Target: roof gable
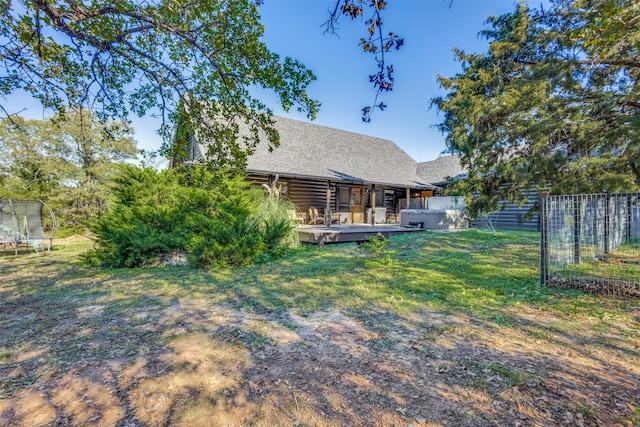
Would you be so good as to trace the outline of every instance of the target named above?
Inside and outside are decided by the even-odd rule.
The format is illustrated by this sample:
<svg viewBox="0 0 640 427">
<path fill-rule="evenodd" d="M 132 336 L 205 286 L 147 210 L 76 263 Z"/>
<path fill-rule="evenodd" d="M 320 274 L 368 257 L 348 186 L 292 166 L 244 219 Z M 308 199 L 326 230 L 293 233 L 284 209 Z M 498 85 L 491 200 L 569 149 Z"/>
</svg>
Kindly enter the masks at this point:
<svg viewBox="0 0 640 427">
<path fill-rule="evenodd" d="M 445 183 L 451 180 L 453 181 L 467 177 L 467 169 L 460 165 L 460 157 L 456 155 L 446 155 L 431 161 L 422 162 L 417 165 L 417 173 L 424 181 L 434 185 Z"/>
</svg>

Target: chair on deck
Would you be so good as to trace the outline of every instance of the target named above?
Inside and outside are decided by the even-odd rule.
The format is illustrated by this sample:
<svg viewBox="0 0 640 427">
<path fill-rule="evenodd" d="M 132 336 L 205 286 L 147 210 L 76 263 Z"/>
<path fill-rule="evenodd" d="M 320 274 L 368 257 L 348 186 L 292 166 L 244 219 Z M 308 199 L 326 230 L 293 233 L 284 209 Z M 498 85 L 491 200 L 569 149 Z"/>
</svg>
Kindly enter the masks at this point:
<svg viewBox="0 0 640 427">
<path fill-rule="evenodd" d="M 313 224 L 316 225 L 320 222 L 321 223 L 325 223 L 325 218 L 324 216 L 319 214 L 318 209 L 313 206 L 309 208 L 309 224 Z"/>
<path fill-rule="evenodd" d="M 342 222 L 342 218 L 340 214 L 335 212 L 330 212 L 329 216 L 331 223 L 332 224 L 336 224 L 340 225 Z"/>
<path fill-rule="evenodd" d="M 304 223 L 306 219 L 304 214 L 303 213 L 299 213 L 295 210 L 287 210 L 287 213 L 290 219 L 296 224 L 304 224 Z"/>
</svg>

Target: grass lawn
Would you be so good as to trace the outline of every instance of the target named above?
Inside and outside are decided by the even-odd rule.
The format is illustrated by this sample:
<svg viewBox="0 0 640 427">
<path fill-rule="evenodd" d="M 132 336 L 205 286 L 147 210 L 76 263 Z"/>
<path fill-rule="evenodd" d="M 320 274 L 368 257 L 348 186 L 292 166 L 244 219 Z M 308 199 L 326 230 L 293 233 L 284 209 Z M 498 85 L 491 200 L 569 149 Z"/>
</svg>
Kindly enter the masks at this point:
<svg viewBox="0 0 640 427">
<path fill-rule="evenodd" d="M 456 233 L 424 232 L 395 237 L 377 253 L 355 244 L 300 248 L 281 259 L 251 267 L 206 271 L 182 267 L 105 270 L 85 267 L 79 255 L 91 247 L 91 241 L 81 238 L 58 239 L 51 254 L 0 252 L 0 426 L 71 425 L 299 426 L 506 425 L 640 425 L 640 300 L 624 300 L 539 286 L 539 233 L 499 232 L 497 237 L 477 229 Z"/>
</svg>

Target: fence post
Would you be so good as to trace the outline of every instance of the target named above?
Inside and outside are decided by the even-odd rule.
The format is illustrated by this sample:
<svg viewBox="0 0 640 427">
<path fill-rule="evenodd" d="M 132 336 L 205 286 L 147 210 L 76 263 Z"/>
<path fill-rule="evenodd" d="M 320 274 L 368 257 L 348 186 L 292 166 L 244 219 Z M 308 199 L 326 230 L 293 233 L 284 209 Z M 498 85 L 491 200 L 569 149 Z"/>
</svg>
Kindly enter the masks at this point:
<svg viewBox="0 0 640 427">
<path fill-rule="evenodd" d="M 573 227 L 574 249 L 574 264 L 580 264 L 581 260 L 581 208 L 582 202 L 580 195 L 573 195 Z"/>
<path fill-rule="evenodd" d="M 631 224 L 632 220 L 632 210 L 633 206 L 632 199 L 632 195 L 628 193 L 626 197 L 627 203 L 626 217 L 625 238 L 627 242 L 631 240 L 632 232 L 632 228 Z"/>
<path fill-rule="evenodd" d="M 603 245 L 603 254 L 606 255 L 609 253 L 609 244 L 611 227 L 610 226 L 610 211 L 609 213 L 610 205 L 610 194 L 606 193 L 604 196 L 605 204 L 604 214 Z"/>
<path fill-rule="evenodd" d="M 548 253 L 548 221 L 549 223 L 548 212 L 549 192 L 540 192 L 540 212 L 541 244 L 540 268 L 541 272 L 540 281 L 542 285 L 546 285 L 547 281 Z"/>
</svg>

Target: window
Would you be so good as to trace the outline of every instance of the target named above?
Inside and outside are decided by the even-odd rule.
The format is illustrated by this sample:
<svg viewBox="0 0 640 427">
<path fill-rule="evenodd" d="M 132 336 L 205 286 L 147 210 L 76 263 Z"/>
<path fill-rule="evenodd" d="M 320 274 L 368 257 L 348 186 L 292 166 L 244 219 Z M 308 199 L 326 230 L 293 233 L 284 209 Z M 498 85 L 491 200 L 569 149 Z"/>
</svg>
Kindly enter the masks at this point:
<svg viewBox="0 0 640 427">
<path fill-rule="evenodd" d="M 375 192 L 376 200 L 375 198 L 376 207 L 385 207 L 384 195 L 384 191 L 380 189 L 376 189 Z"/>
<path fill-rule="evenodd" d="M 349 188 L 342 187 L 338 187 L 338 205 L 341 205 L 348 206 L 350 201 L 350 193 Z"/>
<path fill-rule="evenodd" d="M 384 207 L 395 210 L 396 201 L 395 192 L 394 190 L 385 190 L 384 195 Z"/>
</svg>

